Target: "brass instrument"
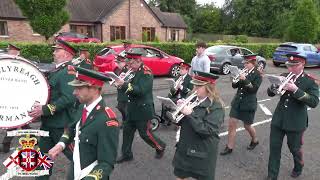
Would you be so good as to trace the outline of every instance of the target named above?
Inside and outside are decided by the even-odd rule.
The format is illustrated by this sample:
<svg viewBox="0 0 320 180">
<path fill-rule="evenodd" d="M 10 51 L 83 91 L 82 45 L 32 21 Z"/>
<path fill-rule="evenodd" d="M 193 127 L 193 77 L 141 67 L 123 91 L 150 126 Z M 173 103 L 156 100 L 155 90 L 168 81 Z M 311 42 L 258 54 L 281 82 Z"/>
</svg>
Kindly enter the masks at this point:
<svg viewBox="0 0 320 180">
<path fill-rule="evenodd" d="M 175 82 L 173 87 L 174 87 L 175 90 L 177 90 L 179 85 L 180 86 L 181 86 L 183 82 L 183 76 L 180 76 Z"/>
<path fill-rule="evenodd" d="M 247 76 L 249 72 L 249 70 L 245 68 L 243 69 L 238 73 L 240 74 L 237 74 L 237 75 L 233 77 L 232 82 L 235 83 L 239 82 L 240 78 L 240 75 L 244 74 L 242 75 Z"/>
<path fill-rule="evenodd" d="M 175 111 L 173 112 L 168 112 L 168 115 L 170 119 L 176 123 L 178 123 L 185 115 L 180 112 L 182 111 L 184 107 L 188 106 L 188 105 L 192 107 L 190 108 L 193 108 L 199 105 L 199 104 L 200 103 L 195 101 L 191 103 L 192 100 L 196 97 L 197 97 L 197 93 L 195 90 L 192 94 L 187 97 L 183 103 L 184 104 L 179 105 Z"/>
<path fill-rule="evenodd" d="M 282 95 L 287 91 L 283 89 L 286 84 L 291 80 L 292 80 L 292 79 L 295 75 L 294 73 L 290 72 L 282 81 L 282 82 L 279 86 L 277 90 L 277 94 Z"/>
<path fill-rule="evenodd" d="M 133 69 L 129 69 L 122 77 L 120 74 L 119 79 L 126 81 L 124 82 L 126 82 L 131 80 L 135 75 L 132 70 Z M 115 79 L 112 79 L 112 81 L 110 81 L 110 85 L 113 85 L 115 81 Z"/>
</svg>

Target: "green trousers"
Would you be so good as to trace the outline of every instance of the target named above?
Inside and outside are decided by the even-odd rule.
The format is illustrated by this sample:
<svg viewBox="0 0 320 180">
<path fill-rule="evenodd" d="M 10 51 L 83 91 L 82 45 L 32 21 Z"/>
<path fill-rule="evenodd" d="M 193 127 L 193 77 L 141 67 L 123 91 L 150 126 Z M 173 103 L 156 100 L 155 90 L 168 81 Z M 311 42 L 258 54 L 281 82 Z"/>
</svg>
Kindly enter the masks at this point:
<svg viewBox="0 0 320 180">
<path fill-rule="evenodd" d="M 128 120 L 124 122 L 123 133 L 122 155 L 126 157 L 133 157 L 132 148 L 132 144 L 134 137 L 135 131 L 138 130 L 140 136 L 146 143 L 152 147 L 157 150 L 163 150 L 165 147 L 165 143 L 162 141 L 151 132 L 151 124 L 150 120 L 146 121 L 143 120 L 137 121 Z"/>
<path fill-rule="evenodd" d="M 268 167 L 268 176 L 269 176 L 276 179 L 278 176 L 280 164 L 281 156 L 281 150 L 284 136 L 286 135 L 287 137 L 287 144 L 289 149 L 293 156 L 294 163 L 294 167 L 293 171 L 301 173 L 304 165 L 302 150 L 303 139 L 303 135 L 304 131 L 287 131 L 275 126 L 271 126 L 270 139 L 270 151 Z"/>
<path fill-rule="evenodd" d="M 64 131 L 64 129 L 62 128 L 45 128 L 41 127 L 40 129 L 45 131 L 49 131 L 49 137 L 40 137 L 38 144 L 39 147 L 41 152 L 47 154 L 49 150 L 55 146 L 59 141 Z M 71 161 L 72 161 L 72 156 L 73 152 L 68 148 L 66 148 L 63 152 L 67 158 Z M 52 173 L 52 170 L 53 166 L 52 166 L 49 172 L 49 175 L 45 176 L 36 177 L 35 179 L 40 180 L 48 180 L 50 177 Z M 40 166 L 36 169 L 41 170 L 42 170 Z"/>
</svg>

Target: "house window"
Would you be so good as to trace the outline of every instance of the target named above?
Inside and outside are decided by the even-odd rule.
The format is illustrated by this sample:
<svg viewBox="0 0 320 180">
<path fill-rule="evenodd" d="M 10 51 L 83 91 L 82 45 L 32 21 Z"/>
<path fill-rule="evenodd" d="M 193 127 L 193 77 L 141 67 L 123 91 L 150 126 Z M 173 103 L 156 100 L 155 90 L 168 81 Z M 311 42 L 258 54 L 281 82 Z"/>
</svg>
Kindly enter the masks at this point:
<svg viewBox="0 0 320 180">
<path fill-rule="evenodd" d="M 111 41 L 120 40 L 124 40 L 126 39 L 125 34 L 125 26 L 110 26 L 110 39 Z"/>
<path fill-rule="evenodd" d="M 70 32 L 72 32 L 76 33 L 77 31 L 76 25 L 70 25 Z"/>
<path fill-rule="evenodd" d="M 143 27 L 142 30 L 142 40 L 145 41 L 154 41 L 155 39 L 155 28 L 153 27 Z"/>
<path fill-rule="evenodd" d="M 3 36 L 8 36 L 8 31 L 7 22 L 5 21 L 0 21 L 0 35 Z"/>
<path fill-rule="evenodd" d="M 174 29 L 172 30 L 171 31 L 171 40 L 174 41 L 179 41 L 179 30 Z"/>
<path fill-rule="evenodd" d="M 70 23 L 70 32 L 72 32 L 85 35 L 90 38 L 93 37 L 95 37 L 95 31 L 94 26 L 90 25 L 71 25 Z"/>
</svg>

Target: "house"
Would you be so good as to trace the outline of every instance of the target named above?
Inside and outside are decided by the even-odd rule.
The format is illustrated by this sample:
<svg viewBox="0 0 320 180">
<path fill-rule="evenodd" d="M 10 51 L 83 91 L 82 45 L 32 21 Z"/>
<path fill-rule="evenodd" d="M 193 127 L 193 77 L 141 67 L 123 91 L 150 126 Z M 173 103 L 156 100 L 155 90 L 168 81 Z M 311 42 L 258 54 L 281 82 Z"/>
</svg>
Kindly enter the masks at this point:
<svg viewBox="0 0 320 180">
<path fill-rule="evenodd" d="M 70 16 L 69 23 L 63 26 L 59 32 L 76 32 L 100 39 L 102 41 L 127 40 L 142 40 L 143 37 L 150 41 L 157 39 L 161 41 L 181 41 L 186 38 L 186 30 L 187 26 L 180 15 L 176 13 L 161 12 L 158 8 L 151 7 L 143 0 L 69 0 L 67 6 Z M 0 0 L 0 41 L 44 41 L 44 37 L 41 36 L 33 31 L 27 20 L 22 14 L 20 10 L 13 0 Z"/>
</svg>

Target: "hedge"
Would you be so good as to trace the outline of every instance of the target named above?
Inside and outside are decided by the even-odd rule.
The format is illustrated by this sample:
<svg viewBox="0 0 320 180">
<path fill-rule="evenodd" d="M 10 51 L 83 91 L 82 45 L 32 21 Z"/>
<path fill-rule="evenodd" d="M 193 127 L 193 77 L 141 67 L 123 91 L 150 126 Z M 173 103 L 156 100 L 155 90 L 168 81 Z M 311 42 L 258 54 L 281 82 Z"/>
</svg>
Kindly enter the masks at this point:
<svg viewBox="0 0 320 180">
<path fill-rule="evenodd" d="M 187 62 L 190 62 L 192 58 L 195 54 L 195 43 L 173 42 L 149 42 L 145 43 L 137 42 L 132 42 L 134 43 L 148 45 L 160 49 L 168 54 L 177 56 L 183 59 Z M 43 62 L 52 62 L 52 50 L 51 45 L 44 43 L 20 43 L 18 42 L 14 44 L 21 48 L 21 55 L 27 59 Z M 244 47 L 249 49 L 255 53 L 257 53 L 262 56 L 268 59 L 272 57 L 272 54 L 276 48 L 280 44 L 274 43 L 245 43 L 241 44 L 228 44 L 232 45 Z M 95 54 L 108 45 L 121 44 L 121 42 L 117 43 L 101 43 L 97 44 L 93 43 L 88 44 L 84 43 L 74 44 L 72 42 L 72 46 L 78 49 L 81 48 L 87 48 L 91 54 L 91 58 L 93 58 Z M 0 42 L 0 48 L 6 48 L 8 43 L 9 42 Z M 208 43 L 208 46 L 220 45 L 223 43 Z"/>
</svg>

